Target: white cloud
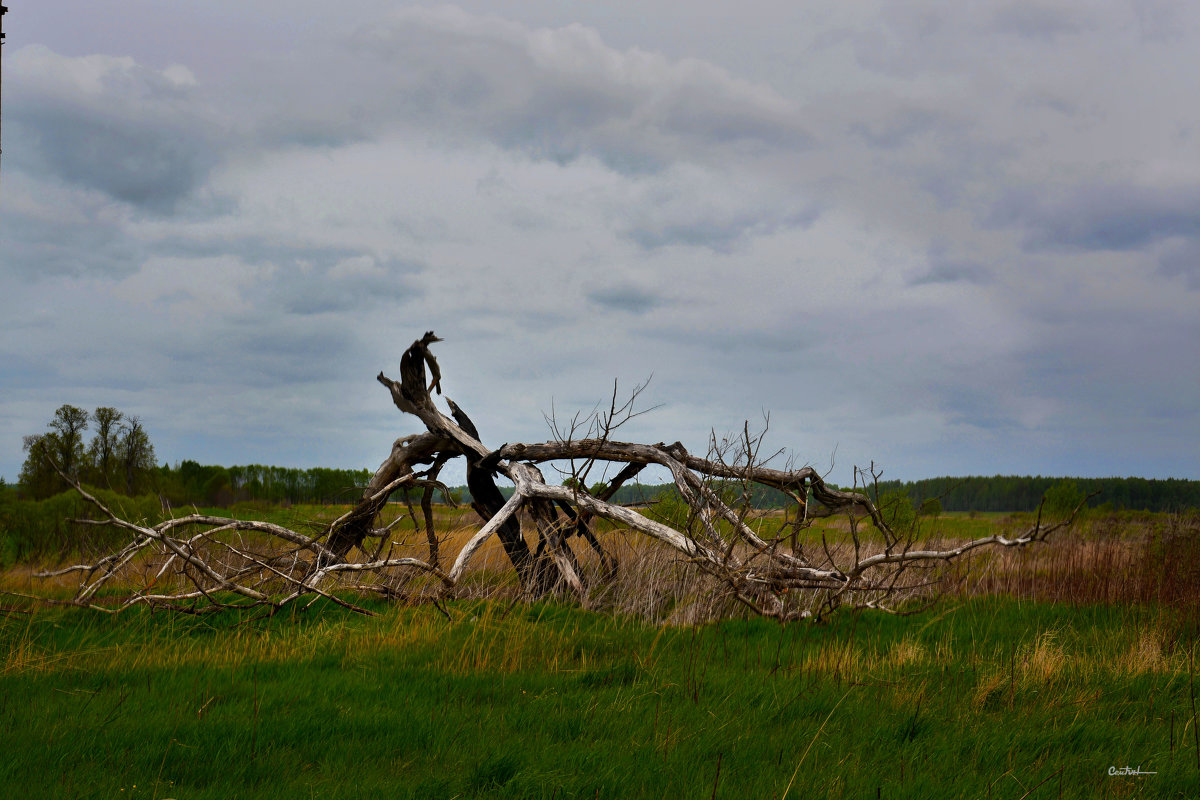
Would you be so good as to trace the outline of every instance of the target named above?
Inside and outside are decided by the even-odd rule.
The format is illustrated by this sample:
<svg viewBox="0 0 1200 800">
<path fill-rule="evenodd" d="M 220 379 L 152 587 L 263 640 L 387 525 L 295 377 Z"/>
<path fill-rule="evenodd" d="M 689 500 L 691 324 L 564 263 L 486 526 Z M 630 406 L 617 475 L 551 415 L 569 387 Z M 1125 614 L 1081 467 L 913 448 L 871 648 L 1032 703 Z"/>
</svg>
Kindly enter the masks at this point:
<svg viewBox="0 0 1200 800">
<path fill-rule="evenodd" d="M 377 277 L 385 275 L 383 268 L 377 264 L 374 258 L 365 255 L 346 258 L 339 261 L 328 271 L 328 277 L 335 279 L 362 277 Z"/>
<path fill-rule="evenodd" d="M 468 133 L 540 158 L 564 160 L 592 154 L 618 170 L 637 172 L 654 168 L 677 157 L 681 148 L 697 157 L 727 154 L 730 148 L 749 150 L 802 147 L 808 140 L 796 107 L 770 88 L 736 79 L 718 66 L 698 59 L 674 59 L 639 49 L 618 50 L 605 44 L 596 31 L 577 24 L 556 28 L 531 28 L 490 16 L 478 16 L 444 6 L 437 9 L 402 9 L 383 22 L 364 26 L 353 40 L 356 59 L 344 67 L 359 69 L 365 91 L 352 100 L 354 112 L 378 125 L 430 125 L 454 139 Z"/>
<path fill-rule="evenodd" d="M 60 97 L 67 95 L 101 96 L 115 84 L 137 79 L 139 70 L 137 62 L 129 56 L 117 57 L 100 54 L 77 57 L 62 56 L 39 44 L 33 44 L 19 50 L 14 54 L 10 69 L 10 80 L 40 94 Z"/>
<path fill-rule="evenodd" d="M 229 257 L 197 258 L 151 257 L 145 261 L 138 272 L 123 279 L 114 285 L 112 292 L 114 296 L 149 313 L 172 316 L 181 314 L 193 318 L 234 314 L 248 310 L 254 306 L 246 295 L 247 290 L 271 277 L 275 270 L 273 264 L 250 265 Z"/>
<path fill-rule="evenodd" d="M 193 72 L 185 66 L 180 64 L 173 64 L 163 69 L 162 76 L 172 84 L 178 87 L 191 87 L 199 84 Z"/>
</svg>

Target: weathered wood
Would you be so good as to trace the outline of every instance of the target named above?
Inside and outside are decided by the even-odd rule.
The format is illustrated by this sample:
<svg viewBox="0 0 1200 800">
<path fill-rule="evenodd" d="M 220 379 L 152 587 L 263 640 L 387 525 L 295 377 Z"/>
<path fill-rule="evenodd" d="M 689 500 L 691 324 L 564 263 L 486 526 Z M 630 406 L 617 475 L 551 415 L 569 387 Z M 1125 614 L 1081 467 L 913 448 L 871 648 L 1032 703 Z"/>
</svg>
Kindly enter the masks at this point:
<svg viewBox="0 0 1200 800">
<path fill-rule="evenodd" d="M 496 461 L 473 452 L 467 456 L 467 485 L 472 497 L 472 506 L 485 523 L 493 518 L 504 506 L 506 501 L 495 481 Z M 514 515 L 504 519 L 496 533 L 523 586 L 530 588 L 534 575 L 534 558 L 522 534 L 519 517 Z M 473 421 L 454 401 L 446 398 L 454 419 L 461 429 L 475 441 L 479 442 L 479 433 Z"/>
<path fill-rule="evenodd" d="M 617 565 L 591 527 L 598 516 L 665 547 L 690 571 L 703 573 L 716 600 L 743 604 L 754 612 L 784 620 L 824 616 L 842 606 L 897 610 L 935 585 L 928 570 L 983 547 L 1020 547 L 1039 542 L 1071 524 L 1075 516 L 1047 525 L 1041 519 L 1020 535 L 983 537 L 940 547 L 918 542 L 916 529 L 894 530 L 867 495 L 830 488 L 812 467 L 779 471 L 757 462 L 757 438 L 747 432 L 738 452 L 714 451 L 707 458 L 693 455 L 680 443 L 641 444 L 614 440 L 613 432 L 636 412 L 614 400 L 590 425 L 579 426 L 577 417 L 562 429 L 552 422 L 556 440 L 538 443 L 509 443 L 489 451 L 470 417 L 448 397 L 449 416 L 437 409 L 430 392 L 441 394 L 441 371 L 429 347 L 440 340 L 431 330 L 409 347 L 401 357 L 400 381 L 377 375 L 399 410 L 420 420 L 427 431 L 398 438 L 352 509 L 313 537 L 268 523 L 193 514 L 150 526 L 121 519 L 60 469 L 59 473 L 105 518 L 97 522 L 126 531 L 131 539 L 121 548 L 93 563 L 78 564 L 44 575 L 83 574 L 74 604 L 111 613 L 139 602 L 185 610 L 261 606 L 277 609 L 302 597 L 320 597 L 363 612 L 335 591 L 340 575 L 367 574 L 381 582 L 363 588 L 395 597 L 415 571 L 437 578 L 445 594 L 463 591 L 464 572 L 487 539 L 496 534 L 528 597 L 565 587 L 584 604 L 593 601 L 570 540 L 580 536 L 598 553 L 606 579 L 616 577 Z M 431 501 L 441 467 L 460 454 L 466 458 L 468 487 L 483 526 L 456 554 L 449 572 L 443 572 Z M 386 532 L 375 525 L 390 495 L 401 487 L 419 487 L 429 560 L 385 556 Z M 688 514 L 686 522 L 668 516 L 668 523 L 612 502 L 617 490 L 649 464 L 668 469 Z M 794 514 L 783 521 L 788 537 L 763 535 L 755 528 L 748 502 L 750 486 L 773 487 L 794 499 Z M 797 532 L 811 523 L 810 498 L 819 501 L 823 513 L 845 513 L 850 523 L 849 543 L 841 547 L 822 538 L 819 546 L 798 544 Z M 128 573 L 149 550 L 160 558 L 144 587 L 110 606 L 95 601 L 117 576 Z M 599 462 L 623 465 L 606 488 L 594 495 L 578 482 Z M 570 461 L 573 486 L 550 486 L 536 464 Z M 883 546 L 866 546 L 856 527 L 866 518 L 882 534 Z M 236 536 L 249 530 L 269 539 L 276 546 L 255 550 Z M 533 551 L 521 533 L 520 514 L 528 513 L 539 538 Z M 514 494 L 506 500 L 495 482 L 498 474 L 513 480 Z M 373 555 L 362 550 L 366 537 L 380 538 Z M 174 590 L 155 588 L 174 578 Z M 367 557 L 351 558 L 356 548 Z"/>
<path fill-rule="evenodd" d="M 373 529 L 379 513 L 386 504 L 391 493 L 380 490 L 407 476 L 415 478 L 414 469 L 416 465 L 433 463 L 440 454 L 454 454 L 456 445 L 453 441 L 430 433 L 422 433 L 399 438 L 394 441 L 390 454 L 376 471 L 364 491 L 361 499 L 352 511 L 330 525 L 327 530 L 329 549 L 338 557 L 345 557 L 353 547 L 361 547 L 364 539 Z"/>
</svg>

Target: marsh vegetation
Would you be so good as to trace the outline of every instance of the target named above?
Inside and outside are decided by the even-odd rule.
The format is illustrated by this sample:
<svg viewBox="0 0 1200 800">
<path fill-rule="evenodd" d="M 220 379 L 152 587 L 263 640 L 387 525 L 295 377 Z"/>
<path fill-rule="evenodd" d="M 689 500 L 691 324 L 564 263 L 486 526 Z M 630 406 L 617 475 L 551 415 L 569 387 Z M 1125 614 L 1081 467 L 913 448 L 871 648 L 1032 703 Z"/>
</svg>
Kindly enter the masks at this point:
<svg viewBox="0 0 1200 800">
<path fill-rule="evenodd" d="M 272 615 L 225 610 L 194 617 L 136 607 L 118 617 L 24 603 L 9 593 L 0 627 L 4 665 L 0 688 L 8 744 L 0 785 L 33 797 L 344 797 L 387 796 L 613 797 L 712 796 L 729 797 L 1192 797 L 1200 779 L 1193 698 L 1200 615 L 1200 523 L 1195 516 L 1125 515 L 1088 518 L 1054 546 L 1003 552 L 948 581 L 939 604 L 912 618 L 865 612 L 835 616 L 825 625 L 768 623 L 741 607 L 721 621 L 699 623 L 687 567 L 657 563 L 658 552 L 613 529 L 600 534 L 622 551 L 627 579 L 622 607 L 587 609 L 552 598 L 526 605 L 498 544 L 477 562 L 466 595 L 435 607 L 358 597 L 376 616 L 357 615 L 324 599 Z M 942 515 L 936 522 L 941 537 L 976 537 L 982 530 L 1025 524 L 1019 517 Z M 468 537 L 475 526 L 463 511 L 439 506 L 434 513 L 445 538 Z M 276 509 L 282 525 L 338 512 L 316 506 Z M 4 591 L 24 595 L 37 585 L 26 568 L 5 574 Z M 399 504 L 397 537 L 420 549 L 425 539 Z M 1108 770 L 1126 765 L 1156 774 L 1109 776 Z"/>
</svg>

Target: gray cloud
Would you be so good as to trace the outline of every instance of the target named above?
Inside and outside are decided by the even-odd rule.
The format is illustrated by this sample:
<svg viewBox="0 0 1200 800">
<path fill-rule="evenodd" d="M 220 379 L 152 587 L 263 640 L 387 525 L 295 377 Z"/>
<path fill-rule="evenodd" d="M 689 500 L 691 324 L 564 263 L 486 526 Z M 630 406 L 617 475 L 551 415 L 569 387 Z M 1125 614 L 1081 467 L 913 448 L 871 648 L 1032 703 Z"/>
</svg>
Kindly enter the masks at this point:
<svg viewBox="0 0 1200 800">
<path fill-rule="evenodd" d="M 170 210 L 177 201 L 197 186 L 211 165 L 209 153 L 182 128 L 163 127 L 157 130 L 149 130 L 100 113 L 80 113 L 79 109 L 31 109 L 18 107 L 16 145 L 31 145 L 39 158 L 36 165 L 75 185 L 95 188 L 121 201 L 160 212 Z M 26 134 L 32 127 L 41 130 L 36 137 Z"/>
<path fill-rule="evenodd" d="M 247 0 L 213 16 L 206 5 L 62 2 L 11 13 L 6 65 L 4 184 L 0 217 L 0 385 L 0 422 L 13 446 L 0 472 L 16 474 L 20 434 L 39 430 L 58 404 L 117 405 L 152 420 L 161 457 L 374 467 L 395 435 L 413 429 L 372 381 L 423 330 L 439 331 L 445 384 L 495 443 L 546 436 L 540 412 L 603 401 L 615 376 L 623 385 L 655 374 L 647 403 L 665 405 L 627 434 L 703 449 L 710 434 L 772 410 L 773 442 L 824 466 L 837 451 L 836 480 L 849 480 L 849 465 L 877 459 L 895 476 L 996 471 L 1196 473 L 1200 394 L 1194 375 L 1200 229 L 1195 88 L 1198 12 L 1183 4 L 1077 7 L 1047 2 L 787 4 L 779 0 L 679 22 L 678 4 L 517 4 L 494 16 L 495 4 L 464 0 L 464 10 L 362 0 L 332 8 L 315 0 Z M 63 7 L 74 9 L 89 35 L 61 24 Z M 87 55 L 99 40 L 112 55 Z"/>
<path fill-rule="evenodd" d="M 728 253 L 751 236 L 768 235 L 784 228 L 810 225 L 817 216 L 815 208 L 779 216 L 757 214 L 749 211 L 739 214 L 699 214 L 689 219 L 677 221 L 666 219 L 649 219 L 630 225 L 623 233 L 643 248 L 653 249 L 677 245 L 709 248 L 718 252 Z"/>
<path fill-rule="evenodd" d="M 724 325 L 679 325 L 665 326 L 660 323 L 646 329 L 646 333 L 657 340 L 667 340 L 695 351 L 694 355 L 705 353 L 720 356 L 725 365 L 755 361 L 765 369 L 778 369 L 780 357 L 785 356 L 797 361 L 804 354 L 830 341 L 830 334 L 811 321 L 802 321 L 785 317 L 778 320 L 778 325 L 740 325 L 736 327 Z"/>
<path fill-rule="evenodd" d="M 1159 258 L 1159 268 L 1162 274 L 1169 276 L 1182 276 L 1190 288 L 1200 290 L 1200 239 L 1189 239 L 1191 240 L 1171 242 L 1162 252 Z"/>
<path fill-rule="evenodd" d="M 1018 2 L 1007 2 L 994 12 L 993 26 L 996 31 L 1035 39 L 1052 40 L 1063 36 L 1080 33 L 1091 26 L 1079 6 L 1050 3 L 1043 0 L 1022 0 Z"/>
<path fill-rule="evenodd" d="M 707 248 L 719 253 L 730 253 L 755 238 L 793 229 L 809 227 L 819 218 L 822 206 L 794 190 L 770 180 L 743 180 L 737 185 L 730 185 L 734 179 L 724 170 L 711 171 L 683 165 L 650 179 L 641 179 L 610 211 L 620 234 L 646 250 L 677 246 Z"/>
<path fill-rule="evenodd" d="M 997 394 L 993 386 L 986 384 L 970 384 L 965 381 L 957 384 L 940 386 L 938 391 L 937 404 L 940 411 L 946 414 L 950 424 L 970 429 L 980 429 L 990 431 L 1011 431 L 1024 427 L 1016 417 L 1009 398 Z"/>
<path fill-rule="evenodd" d="M 29 279 L 63 275 L 102 274 L 118 276 L 134 271 L 145 253 L 144 244 L 126 236 L 123 220 L 102 200 L 69 192 L 58 192 L 52 187 L 35 187 L 41 190 L 36 201 L 19 205 L 10 202 L 0 216 L 0 240 L 3 244 L 2 260 L 4 271 L 12 278 Z M 11 192 L 16 182 L 14 175 L 5 174 L 5 189 Z"/>
<path fill-rule="evenodd" d="M 371 60 L 377 97 L 361 111 L 368 117 L 438 125 L 460 135 L 465 129 L 533 157 L 565 163 L 584 155 L 593 155 L 617 171 L 633 173 L 655 170 L 684 152 L 711 155 L 729 146 L 793 150 L 809 146 L 811 138 L 799 121 L 796 108 L 768 88 L 739 81 L 715 65 L 694 59 L 675 60 L 636 49 L 621 51 L 607 46 L 595 31 L 577 24 L 555 29 L 534 29 L 506 21 L 445 8 L 434 10 L 404 9 L 385 22 L 362 29 L 352 45 Z"/>
<path fill-rule="evenodd" d="M 586 292 L 587 299 L 593 303 L 608 309 L 629 312 L 635 314 L 642 314 L 655 309 L 663 305 L 665 301 L 662 297 L 655 293 L 633 285 L 624 283 L 618 283 L 593 289 Z"/>
<path fill-rule="evenodd" d="M 73 185 L 97 190 L 115 199 L 148 210 L 165 213 L 200 184 L 218 159 L 205 122 L 194 106 L 193 76 L 182 66 L 161 71 L 149 70 L 130 59 L 101 56 L 66 58 L 35 44 L 13 54 L 6 112 L 9 154 L 18 169 L 52 175 Z"/>
<path fill-rule="evenodd" d="M 930 248 L 928 259 L 928 270 L 909 280 L 909 285 L 916 286 L 931 284 L 962 282 L 981 285 L 990 283 L 993 279 L 992 271 L 987 265 L 975 260 L 949 257 L 943 245 Z"/>
<path fill-rule="evenodd" d="M 378 306 L 384 306 L 397 312 L 408 302 L 420 298 L 424 292 L 413 284 L 412 277 L 420 269 L 417 265 L 392 262 L 381 263 L 371 256 L 360 254 L 340 259 L 318 276 L 308 276 L 303 280 L 290 283 L 285 290 L 284 307 L 288 312 L 301 315 L 328 314 L 340 312 L 359 312 Z"/>
<path fill-rule="evenodd" d="M 245 375 L 238 380 L 248 379 L 251 385 L 281 386 L 312 383 L 314 379 L 313 364 L 343 365 L 331 371 L 331 376 L 339 374 L 354 350 L 355 336 L 336 323 L 314 326 L 309 319 L 302 323 L 282 321 L 268 328 L 254 325 L 231 328 L 224 335 L 218 349 L 241 354 Z M 210 358 L 206 359 L 216 369 L 220 366 Z"/>
<path fill-rule="evenodd" d="M 1001 224 L 1017 225 L 1024 230 L 1023 244 L 1027 250 L 1048 250 L 1061 249 L 1126 251 L 1139 249 L 1171 237 L 1200 237 L 1200 187 L 1194 186 L 1162 188 L 1137 185 L 1101 184 L 1074 187 L 1049 199 L 1042 199 L 1042 194 L 1028 189 L 1011 192 L 993 208 L 992 220 Z"/>
<path fill-rule="evenodd" d="M 157 238 L 152 244 L 155 255 L 194 258 L 210 258 L 223 256 L 238 257 L 247 264 L 311 265 L 326 269 L 344 259 L 360 255 L 361 251 L 349 247 L 329 246 L 305 243 L 302 235 L 287 240 L 258 233 L 232 232 L 226 233 L 206 232 L 202 237 L 184 227 Z"/>
<path fill-rule="evenodd" d="M 906 144 L 914 138 L 939 129 L 944 125 L 945 121 L 941 114 L 927 109 L 908 107 L 898 109 L 884 117 L 870 122 L 858 122 L 850 126 L 851 132 L 861 137 L 872 147 L 887 150 L 891 150 Z"/>
<path fill-rule="evenodd" d="M 48 386 L 62 386 L 64 381 L 55 366 L 18 353 L 2 353 L 0 357 L 0 372 L 4 377 L 5 385 L 8 391 L 17 392 Z"/>
</svg>

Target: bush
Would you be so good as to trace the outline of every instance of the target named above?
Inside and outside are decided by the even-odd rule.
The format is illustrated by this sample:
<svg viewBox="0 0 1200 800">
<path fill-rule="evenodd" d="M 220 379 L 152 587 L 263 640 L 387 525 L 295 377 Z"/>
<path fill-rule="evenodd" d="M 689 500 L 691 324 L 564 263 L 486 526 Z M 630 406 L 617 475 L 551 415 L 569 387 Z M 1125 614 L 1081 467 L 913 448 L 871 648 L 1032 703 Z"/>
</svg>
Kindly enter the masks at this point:
<svg viewBox="0 0 1200 800">
<path fill-rule="evenodd" d="M 1043 513 L 1047 518 L 1055 520 L 1065 519 L 1084 502 L 1086 496 L 1075 480 L 1062 480 L 1050 487 L 1045 493 L 1043 503 Z"/>
<path fill-rule="evenodd" d="M 911 531 L 915 525 L 917 516 L 910 499 L 906 493 L 894 490 L 885 492 L 880 496 L 876 505 L 883 519 L 897 535 L 904 535 Z"/>
<path fill-rule="evenodd" d="M 660 493 L 652 505 L 650 516 L 658 521 L 681 530 L 686 530 L 694 511 L 683 499 L 675 488 L 671 488 Z"/>
<path fill-rule="evenodd" d="M 108 527 L 81 525 L 71 521 L 75 519 L 99 519 L 101 514 L 72 489 L 41 500 L 18 500 L 9 492 L 0 493 L 0 565 L 7 567 L 17 563 L 42 562 L 56 563 L 75 556 L 113 548 L 128 540 L 130 533 Z M 162 516 L 160 503 L 154 494 L 130 498 L 107 490 L 90 489 L 94 495 L 117 514 L 134 521 L 158 522 Z"/>
</svg>

